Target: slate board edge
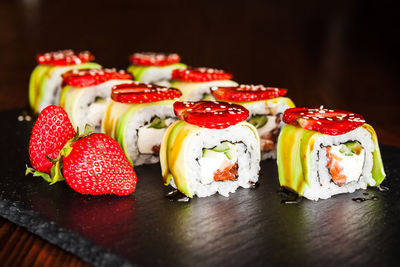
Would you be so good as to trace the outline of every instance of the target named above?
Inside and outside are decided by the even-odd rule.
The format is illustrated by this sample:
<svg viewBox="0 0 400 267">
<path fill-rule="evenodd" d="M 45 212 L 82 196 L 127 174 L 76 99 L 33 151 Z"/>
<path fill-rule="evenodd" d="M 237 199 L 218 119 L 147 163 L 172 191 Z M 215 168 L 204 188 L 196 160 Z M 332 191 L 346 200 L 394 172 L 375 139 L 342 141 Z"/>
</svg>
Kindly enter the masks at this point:
<svg viewBox="0 0 400 267">
<path fill-rule="evenodd" d="M 102 267 L 115 266 L 138 266 L 115 254 L 98 245 L 72 231 L 60 227 L 55 223 L 51 221 L 47 221 L 40 216 L 38 212 L 26 209 L 20 203 L 13 201 L 9 201 L 0 194 L 0 216 L 24 228 L 28 231 L 44 239 L 54 245 L 77 256 L 86 262 L 94 266 Z"/>
</svg>

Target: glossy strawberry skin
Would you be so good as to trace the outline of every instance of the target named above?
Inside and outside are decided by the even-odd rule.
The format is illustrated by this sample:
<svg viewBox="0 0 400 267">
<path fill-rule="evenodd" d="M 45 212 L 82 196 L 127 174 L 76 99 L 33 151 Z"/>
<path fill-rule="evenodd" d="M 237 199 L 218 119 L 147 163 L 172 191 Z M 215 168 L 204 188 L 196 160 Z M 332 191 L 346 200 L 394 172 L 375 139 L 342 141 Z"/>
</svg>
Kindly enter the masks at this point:
<svg viewBox="0 0 400 267">
<path fill-rule="evenodd" d="M 75 53 L 74 51 L 70 50 L 59 50 L 61 51 L 49 52 L 37 55 L 37 61 L 39 64 L 43 64 L 55 66 L 60 66 L 73 65 L 85 63 L 94 60 L 94 56 L 88 51 L 84 51 L 79 53 Z"/>
<path fill-rule="evenodd" d="M 117 142 L 104 134 L 92 134 L 79 140 L 72 145 L 72 151 L 64 158 L 63 165 L 63 171 L 64 177 L 69 186 L 78 192 L 82 194 L 99 195 L 104 194 L 127 195 L 133 193 L 136 187 L 137 178 L 135 173 Z"/>
<path fill-rule="evenodd" d="M 285 95 L 287 91 L 287 89 L 280 88 L 266 87 L 262 85 L 242 85 L 235 87 L 214 87 L 210 88 L 212 95 L 218 100 L 224 101 L 243 102 L 256 101 L 269 99 L 274 98 Z"/>
<path fill-rule="evenodd" d="M 249 112 L 247 109 L 240 105 L 223 102 L 213 101 L 203 101 L 191 102 L 193 101 L 181 102 L 178 101 L 174 103 L 174 109 L 175 113 L 180 119 L 184 119 L 188 123 L 196 125 L 200 127 L 212 129 L 223 129 L 236 124 L 247 119 Z"/>
<path fill-rule="evenodd" d="M 159 101 L 178 98 L 181 96 L 181 92 L 178 89 L 159 86 L 150 84 L 133 82 L 135 83 L 121 84 L 117 85 L 112 88 L 111 97 L 114 101 L 124 103 L 146 103 Z"/>
<path fill-rule="evenodd" d="M 110 80 L 132 80 L 132 75 L 122 70 L 118 71 L 114 69 L 86 69 L 82 70 L 72 70 L 67 72 L 62 75 L 63 79 L 63 86 L 68 85 L 81 88 L 93 86 L 106 82 Z"/>
<path fill-rule="evenodd" d="M 53 159 L 57 157 L 60 151 L 70 138 L 71 139 L 75 134 L 74 129 L 64 109 L 58 106 L 52 105 L 45 108 L 40 114 L 33 128 L 31 138 L 29 144 L 29 155 L 32 166 L 38 171 L 46 173 L 50 173 L 51 168 L 54 164 L 45 157 L 47 156 Z"/>
<path fill-rule="evenodd" d="M 174 64 L 180 62 L 180 57 L 179 55 L 174 53 L 169 54 L 159 53 L 148 52 L 144 53 L 135 53 L 130 56 L 130 60 L 134 65 L 147 66 L 164 66 Z"/>
<path fill-rule="evenodd" d="M 283 119 L 285 123 L 304 128 L 305 129 L 317 131 L 321 133 L 330 135 L 334 136 L 344 134 L 357 128 L 361 126 L 365 121 L 361 115 L 349 112 L 344 110 L 334 109 L 323 109 L 322 107 L 318 109 L 298 108 L 294 108 L 288 109 L 284 112 Z"/>
<path fill-rule="evenodd" d="M 205 82 L 221 80 L 227 80 L 232 79 L 233 75 L 222 70 L 213 69 L 207 68 L 189 68 L 185 69 L 177 69 L 173 70 L 172 75 L 172 79 L 187 82 Z"/>
</svg>

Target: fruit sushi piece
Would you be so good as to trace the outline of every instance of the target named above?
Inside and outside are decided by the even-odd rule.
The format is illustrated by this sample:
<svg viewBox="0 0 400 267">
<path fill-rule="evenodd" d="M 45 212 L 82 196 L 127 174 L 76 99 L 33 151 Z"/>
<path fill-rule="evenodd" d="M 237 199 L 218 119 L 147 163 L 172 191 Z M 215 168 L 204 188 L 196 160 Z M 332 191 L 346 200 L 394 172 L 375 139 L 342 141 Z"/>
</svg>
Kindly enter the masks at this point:
<svg viewBox="0 0 400 267">
<path fill-rule="evenodd" d="M 239 85 L 241 86 L 227 87 L 212 87 L 211 90 L 212 95 L 218 100 L 233 102 L 242 105 L 248 109 L 250 113 L 247 121 L 255 126 L 260 136 L 260 147 L 263 160 L 269 158 L 276 158 L 276 144 L 279 133 L 284 124 L 282 121 L 282 114 L 286 109 L 294 107 L 294 103 L 289 98 L 283 97 L 288 90 L 280 88 L 266 87 L 262 85 Z"/>
<path fill-rule="evenodd" d="M 203 197 L 209 196 L 217 192 L 225 197 L 234 192 L 239 187 L 248 188 L 258 181 L 260 154 L 258 133 L 254 126 L 245 121 L 248 115 L 248 110 L 242 106 L 223 102 L 209 101 L 194 101 L 178 102 L 174 103 L 174 111 L 180 119 L 168 127 L 161 144 L 160 159 L 164 184 L 173 186 L 190 198 L 194 196 Z"/>
<path fill-rule="evenodd" d="M 87 69 L 83 70 L 72 70 L 63 74 L 63 84 L 60 99 L 60 104 L 66 111 L 75 129 L 79 127 L 82 131 L 87 123 L 100 132 L 101 122 L 108 103 L 110 101 L 111 89 L 114 85 L 125 83 L 133 82 L 131 74 L 127 73 L 123 70 L 117 71 L 114 69 Z"/>
<path fill-rule="evenodd" d="M 77 53 L 71 50 L 61 50 L 63 51 L 50 52 L 36 55 L 38 64 L 31 74 L 29 86 L 29 101 L 31 107 L 35 113 L 40 113 L 47 105 L 58 105 L 61 88 L 62 79 L 61 75 L 66 72 L 73 69 L 89 69 L 102 68 L 99 64 L 90 61 L 94 61 L 94 56 L 88 51 Z"/>
<path fill-rule="evenodd" d="M 379 186 L 385 178 L 385 174 L 380 153 L 377 137 L 373 128 L 365 122 L 364 118 L 360 115 L 341 110 L 326 109 L 322 107 L 318 109 L 294 108 L 286 110 L 283 116 L 283 120 L 287 125 L 283 127 L 278 140 L 278 150 L 277 157 L 280 185 L 292 189 L 300 195 L 312 200 L 325 199 L 337 194 L 351 192 L 361 188 L 364 189 L 368 186 Z"/>
<path fill-rule="evenodd" d="M 179 98 L 181 94 L 178 89 L 149 84 L 135 82 L 130 84 L 121 84 L 113 87 L 111 96 L 112 100 L 108 104 L 102 124 L 102 131 L 118 141 L 131 164 L 135 165 L 150 164 L 155 163 L 159 161 L 159 151 L 162 138 L 168 126 L 177 120 L 173 110 L 174 99 Z"/>
<path fill-rule="evenodd" d="M 173 81 L 170 85 L 181 90 L 182 94 L 181 101 L 189 101 L 210 100 L 214 100 L 214 97 L 210 93 L 210 88 L 214 86 L 237 86 L 238 84 L 230 79 L 234 76 L 229 73 L 222 70 L 213 69 L 209 68 L 188 68 L 184 69 L 178 69 L 173 71 L 172 76 Z"/>
<path fill-rule="evenodd" d="M 130 56 L 131 65 L 127 69 L 134 77 L 136 81 L 144 83 L 151 83 L 160 85 L 165 86 L 170 86 L 170 82 L 173 70 L 176 69 L 186 68 L 186 64 L 180 63 L 180 56 L 175 53 L 168 54 L 160 53 L 147 52 L 143 53 L 135 53 Z"/>
</svg>

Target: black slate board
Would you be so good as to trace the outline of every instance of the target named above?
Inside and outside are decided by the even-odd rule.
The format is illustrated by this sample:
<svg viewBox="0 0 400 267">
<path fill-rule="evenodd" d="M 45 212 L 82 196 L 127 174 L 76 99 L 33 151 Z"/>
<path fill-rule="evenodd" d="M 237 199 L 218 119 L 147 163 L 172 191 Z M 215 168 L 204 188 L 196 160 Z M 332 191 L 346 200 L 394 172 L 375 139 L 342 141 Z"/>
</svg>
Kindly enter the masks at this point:
<svg viewBox="0 0 400 267">
<path fill-rule="evenodd" d="M 391 189 L 385 193 L 374 188 L 336 196 L 330 199 L 316 202 L 303 199 L 299 204 L 281 204 L 282 196 L 278 193 L 279 187 L 275 160 L 263 161 L 259 187 L 255 189 L 240 189 L 228 198 L 217 195 L 206 198 L 194 198 L 190 203 L 170 202 L 164 197 L 170 189 L 162 185 L 159 165 L 152 165 L 135 168 L 138 176 L 138 184 L 135 193 L 127 197 L 104 196 L 85 196 L 77 194 L 63 182 L 50 186 L 39 178 L 24 175 L 25 164 L 29 162 L 27 148 L 32 122 L 20 122 L 16 119 L 22 110 L 0 112 L 2 130 L 0 162 L 1 166 L 0 185 L 0 216 L 6 218 L 96 266 L 146 265 L 191 266 L 296 265 L 347 265 L 396 265 L 400 240 L 400 191 L 399 178 L 400 148 L 381 146 L 387 179 L 383 184 Z M 357 203 L 351 198 L 377 196 L 379 200 Z"/>
</svg>

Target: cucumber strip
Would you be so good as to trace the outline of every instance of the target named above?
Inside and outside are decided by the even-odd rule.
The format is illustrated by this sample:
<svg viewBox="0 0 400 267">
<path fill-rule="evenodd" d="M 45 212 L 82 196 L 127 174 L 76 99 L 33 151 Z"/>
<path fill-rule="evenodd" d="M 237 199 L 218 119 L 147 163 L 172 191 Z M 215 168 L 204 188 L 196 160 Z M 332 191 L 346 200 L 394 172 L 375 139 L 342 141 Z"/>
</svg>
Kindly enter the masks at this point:
<svg viewBox="0 0 400 267">
<path fill-rule="evenodd" d="M 165 119 L 161 119 L 157 117 L 155 117 L 151 122 L 149 126 L 148 127 L 148 128 L 161 129 L 165 128 L 167 127 L 165 121 Z"/>
<path fill-rule="evenodd" d="M 263 127 L 264 126 L 265 126 L 268 121 L 268 117 L 265 115 L 255 115 L 250 118 L 249 123 L 250 123 L 258 129 Z"/>
</svg>

